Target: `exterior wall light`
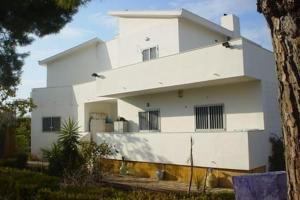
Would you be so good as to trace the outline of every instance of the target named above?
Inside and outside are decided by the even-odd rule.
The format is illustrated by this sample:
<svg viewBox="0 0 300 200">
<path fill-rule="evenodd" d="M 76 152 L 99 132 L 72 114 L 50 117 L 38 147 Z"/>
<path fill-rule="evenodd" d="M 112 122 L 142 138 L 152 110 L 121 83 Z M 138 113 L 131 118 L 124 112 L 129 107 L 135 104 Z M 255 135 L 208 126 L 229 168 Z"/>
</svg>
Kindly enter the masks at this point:
<svg viewBox="0 0 300 200">
<path fill-rule="evenodd" d="M 230 46 L 229 42 L 223 42 L 222 45 L 226 48 L 231 48 L 231 44 Z"/>
<path fill-rule="evenodd" d="M 97 78 L 104 79 L 107 78 L 103 75 L 100 75 L 96 73 L 93 73 L 91 76 Z"/>
</svg>

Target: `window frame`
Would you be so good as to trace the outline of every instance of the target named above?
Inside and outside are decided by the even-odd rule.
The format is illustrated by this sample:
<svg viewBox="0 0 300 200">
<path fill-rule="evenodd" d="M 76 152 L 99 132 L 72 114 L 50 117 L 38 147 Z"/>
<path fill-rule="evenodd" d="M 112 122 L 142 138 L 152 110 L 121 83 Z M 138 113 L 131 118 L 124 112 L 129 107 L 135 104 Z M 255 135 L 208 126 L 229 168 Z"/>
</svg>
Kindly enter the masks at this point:
<svg viewBox="0 0 300 200">
<path fill-rule="evenodd" d="M 61 117 L 59 116 L 43 116 L 42 119 L 42 132 L 46 133 L 50 133 L 59 132 L 61 128 Z M 53 130 L 53 118 L 59 118 L 59 126 L 60 124 L 59 130 Z M 51 122 L 50 120 L 50 130 L 44 130 L 44 119 L 46 118 L 50 118 Z"/>
<path fill-rule="evenodd" d="M 139 111 L 138 114 L 138 119 L 139 123 L 138 124 L 139 132 L 143 133 L 150 132 L 161 132 L 161 114 L 160 109 L 148 109 L 150 110 Z M 152 111 L 158 111 L 159 115 L 158 116 L 158 129 L 156 130 L 151 130 L 149 129 L 150 125 L 150 114 L 149 114 Z M 148 129 L 142 130 L 140 128 L 140 122 L 139 113 L 145 113 L 143 112 L 147 112 L 148 114 Z"/>
<path fill-rule="evenodd" d="M 195 132 L 218 132 L 225 131 L 226 129 L 226 118 L 225 107 L 224 103 L 217 103 L 215 104 L 211 104 L 195 105 L 194 108 L 194 118 L 195 128 Z M 211 106 L 222 106 L 223 112 L 223 117 L 222 115 L 223 121 L 223 128 L 221 129 L 211 129 L 210 126 L 211 128 L 210 121 L 210 116 L 209 107 L 213 107 Z M 207 107 L 208 109 L 208 124 L 209 128 L 207 129 L 199 129 L 197 128 L 196 113 L 196 108 L 200 108 L 198 107 Z"/>
<path fill-rule="evenodd" d="M 159 58 L 159 46 L 157 45 L 155 46 L 153 46 L 141 49 L 142 58 L 142 62 L 145 62 Z M 156 57 L 155 58 L 151 58 L 151 49 L 154 48 L 155 48 Z M 148 56 L 148 60 L 144 60 L 144 56 L 143 52 L 145 51 L 148 50 L 149 52 Z"/>
</svg>

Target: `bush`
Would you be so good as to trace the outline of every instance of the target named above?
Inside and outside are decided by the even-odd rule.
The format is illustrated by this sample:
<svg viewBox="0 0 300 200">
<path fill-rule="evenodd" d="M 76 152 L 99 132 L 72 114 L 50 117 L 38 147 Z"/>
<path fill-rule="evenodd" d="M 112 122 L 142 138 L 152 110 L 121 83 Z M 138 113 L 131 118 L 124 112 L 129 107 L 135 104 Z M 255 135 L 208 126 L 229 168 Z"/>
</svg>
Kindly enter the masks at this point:
<svg viewBox="0 0 300 200">
<path fill-rule="evenodd" d="M 49 162 L 48 171 L 49 175 L 56 176 L 62 176 L 64 169 L 63 163 L 62 152 L 61 147 L 57 144 L 55 143 L 52 145 L 50 150 L 46 149 L 42 149 L 44 159 L 45 158 Z"/>
<path fill-rule="evenodd" d="M 16 160 L 15 167 L 22 169 L 26 168 L 28 159 L 28 155 L 26 153 L 22 152 L 18 153 L 16 156 Z"/>
<path fill-rule="evenodd" d="M 26 168 L 28 159 L 28 157 L 26 153 L 18 153 L 15 157 L 11 158 L 4 159 L 0 160 L 0 166 L 3 167 L 9 167 L 22 169 Z"/>
<path fill-rule="evenodd" d="M 185 194 L 173 193 L 151 192 L 143 190 L 135 190 L 125 191 L 102 186 L 83 187 L 71 186 L 60 188 L 59 179 L 55 177 L 51 177 L 44 174 L 22 170 L 7 168 L 0 168 L 0 199 L 12 200 L 16 199 L 29 200 L 96 200 L 100 199 L 115 200 L 142 200 L 147 199 L 152 200 L 175 200 L 179 199 L 184 200 L 233 200 L 234 196 L 233 192 L 226 192 L 212 193 L 190 196 Z"/>
<path fill-rule="evenodd" d="M 269 158 L 269 170 L 272 171 L 284 171 L 285 169 L 285 164 L 284 149 L 283 138 L 276 135 L 272 135 L 274 136 L 270 138 L 270 140 L 272 147 L 272 153 L 270 157 Z"/>
<path fill-rule="evenodd" d="M 71 173 L 81 168 L 84 164 L 84 160 L 80 152 L 78 147 L 80 143 L 79 140 L 80 136 L 78 131 L 79 129 L 78 123 L 75 122 L 68 118 L 68 121 L 64 122 L 61 128 L 59 135 L 58 143 L 53 144 L 50 150 L 46 149 L 42 149 L 44 158 L 48 160 L 49 164 L 49 174 L 56 176 L 62 176 L 66 172 Z"/>
<path fill-rule="evenodd" d="M 99 182 L 101 176 L 100 171 L 100 162 L 101 158 L 108 156 L 114 155 L 116 152 L 112 146 L 104 142 L 98 145 L 94 142 L 80 142 L 80 136 L 78 130 L 78 123 L 73 121 L 70 119 L 63 123 L 59 136 L 58 142 L 53 144 L 50 150 L 46 149 L 42 149 L 44 158 L 49 161 L 48 172 L 49 170 L 49 175 L 60 176 L 64 177 L 64 183 L 70 183 L 70 181 L 75 180 L 73 185 L 77 185 L 82 179 L 84 175 L 89 175 L 93 177 L 94 181 Z M 78 174 L 78 178 L 77 180 L 76 174 Z M 90 180 L 91 180 L 90 177 L 86 177 Z"/>
<path fill-rule="evenodd" d="M 59 179 L 42 174 L 28 171 L 26 170 L 22 170 L 7 168 L 0 168 L 0 199 L 16 199 L 29 200 L 34 199 L 39 190 L 43 188 L 47 188 L 51 190 L 59 190 Z"/>
</svg>

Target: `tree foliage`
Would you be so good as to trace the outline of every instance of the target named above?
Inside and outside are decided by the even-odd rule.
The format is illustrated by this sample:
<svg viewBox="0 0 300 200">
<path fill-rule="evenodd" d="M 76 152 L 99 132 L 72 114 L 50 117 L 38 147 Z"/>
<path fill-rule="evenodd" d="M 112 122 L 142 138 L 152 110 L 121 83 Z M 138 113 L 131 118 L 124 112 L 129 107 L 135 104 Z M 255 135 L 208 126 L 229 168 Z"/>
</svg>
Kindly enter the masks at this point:
<svg viewBox="0 0 300 200">
<path fill-rule="evenodd" d="M 17 148 L 19 152 L 29 152 L 30 148 L 31 138 L 31 118 L 27 117 L 23 117 L 21 118 L 17 118 L 16 123 L 16 140 Z"/>
<path fill-rule="evenodd" d="M 72 16 L 77 12 L 79 7 L 90 0 L 35 0 L 31 1 L 17 0 L 2 0 L 0 8 L 0 111 L 10 109 L 10 106 L 18 106 L 20 105 L 11 103 L 10 98 L 15 96 L 17 87 L 20 82 L 20 78 L 22 71 L 22 67 L 24 63 L 24 59 L 28 54 L 28 53 L 17 52 L 17 47 L 28 45 L 32 43 L 35 36 L 40 37 L 53 33 L 56 33 L 63 28 L 66 24 L 72 20 Z"/>
</svg>

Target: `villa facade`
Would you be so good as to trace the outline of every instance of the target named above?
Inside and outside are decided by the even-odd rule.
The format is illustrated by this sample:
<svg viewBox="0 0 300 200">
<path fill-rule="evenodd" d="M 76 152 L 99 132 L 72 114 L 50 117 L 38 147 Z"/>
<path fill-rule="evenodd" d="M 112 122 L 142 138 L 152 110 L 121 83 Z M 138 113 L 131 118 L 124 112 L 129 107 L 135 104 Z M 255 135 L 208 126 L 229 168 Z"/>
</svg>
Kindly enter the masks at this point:
<svg viewBox="0 0 300 200">
<path fill-rule="evenodd" d="M 96 38 L 38 62 L 47 68 L 47 87 L 32 89 L 32 99 L 37 106 L 32 113 L 31 152 L 41 156 L 41 148 L 50 147 L 57 139 L 57 133 L 64 120 L 70 117 L 79 122 L 83 137 L 92 134 L 92 138 L 99 143 L 105 141 L 115 146 L 121 152 L 109 161 L 112 165 L 120 162 L 122 155 L 127 160 L 140 166 L 152 176 L 155 166 L 163 166 L 166 171 L 169 166 L 169 174 L 177 176 L 175 168 L 180 170 L 189 165 L 191 137 L 193 141 L 194 166 L 201 168 L 211 168 L 231 172 L 247 172 L 267 170 L 268 160 L 271 150 L 269 139 L 272 133 L 281 134 L 274 56 L 272 52 L 241 36 L 239 20 L 235 15 L 222 15 L 220 26 L 184 9 L 177 11 L 117 11 L 108 14 L 118 18 L 119 26 L 119 33 L 113 40 L 106 41 Z M 128 122 L 116 123 L 119 117 L 123 118 Z M 154 167 L 146 169 L 147 164 Z"/>
</svg>

